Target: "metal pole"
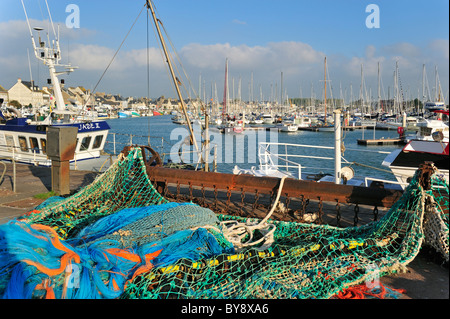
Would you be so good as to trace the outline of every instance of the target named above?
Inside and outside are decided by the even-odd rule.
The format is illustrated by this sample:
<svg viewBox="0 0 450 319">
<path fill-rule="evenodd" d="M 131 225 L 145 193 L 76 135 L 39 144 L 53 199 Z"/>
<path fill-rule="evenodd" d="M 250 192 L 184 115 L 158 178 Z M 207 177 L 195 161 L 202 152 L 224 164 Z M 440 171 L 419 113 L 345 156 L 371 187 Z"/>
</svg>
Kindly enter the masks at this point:
<svg viewBox="0 0 450 319">
<path fill-rule="evenodd" d="M 210 140 L 209 139 L 209 116 L 207 112 L 205 112 L 205 132 L 204 130 L 205 136 L 205 141 L 204 148 L 205 152 L 204 159 L 204 169 L 207 173 L 209 170 L 209 162 L 208 164 L 209 158 L 209 151 L 210 153 L 209 144 Z"/>
<path fill-rule="evenodd" d="M 116 133 L 112 133 L 113 135 L 113 154 L 116 155 L 116 138 L 115 140 Z"/>
<path fill-rule="evenodd" d="M 13 192 L 16 193 L 16 169 L 15 152 L 15 147 L 13 147 L 13 156 L 12 160 L 13 166 Z"/>
<path fill-rule="evenodd" d="M 335 184 L 340 184 L 341 174 L 341 110 L 337 109 L 338 110 L 334 110 L 334 123 L 335 143 Z"/>
<path fill-rule="evenodd" d="M 200 152 L 194 135 L 189 117 L 187 113 L 186 107 L 180 91 L 174 71 L 172 66 L 170 57 L 168 54 L 164 38 L 162 36 L 156 15 L 153 8 L 151 0 L 147 0 L 147 5 L 151 12 L 157 32 L 166 58 L 166 62 L 168 63 L 169 68 L 178 96 L 180 100 L 181 107 L 185 117 L 191 137 L 191 140 L 194 146 L 197 153 Z"/>
</svg>

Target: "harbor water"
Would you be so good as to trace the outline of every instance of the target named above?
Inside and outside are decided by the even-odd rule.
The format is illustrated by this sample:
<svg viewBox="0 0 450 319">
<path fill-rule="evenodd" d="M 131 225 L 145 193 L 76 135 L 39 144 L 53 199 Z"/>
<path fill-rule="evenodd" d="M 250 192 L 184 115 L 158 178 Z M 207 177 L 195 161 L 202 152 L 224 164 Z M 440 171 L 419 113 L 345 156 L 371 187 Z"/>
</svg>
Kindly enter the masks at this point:
<svg viewBox="0 0 450 319">
<path fill-rule="evenodd" d="M 198 157 L 187 152 L 193 146 L 184 145 L 184 141 L 188 139 L 189 133 L 186 125 L 173 124 L 170 115 L 162 116 L 108 119 L 107 121 L 111 128 L 105 147 L 106 153 L 117 154 L 127 145 L 149 145 L 160 154 L 164 162 L 171 161 L 178 164 L 182 159 L 185 164 L 196 164 Z M 215 126 L 210 126 L 209 137 L 210 135 L 211 147 L 217 145 L 216 154 L 217 172 L 231 173 L 236 164 L 239 168 L 248 169 L 259 166 L 258 153 L 258 146 L 260 142 L 299 144 L 317 146 L 334 147 L 334 132 L 317 132 L 302 130 L 295 132 L 280 132 L 276 129 L 267 129 L 275 125 L 257 125 L 266 129 L 254 130 L 251 125 L 247 125 L 248 130 L 240 134 L 221 134 Z M 385 139 L 398 137 L 397 130 L 376 130 L 369 128 L 342 132 L 343 150 L 342 167 L 349 166 L 354 170 L 356 176 L 364 176 L 395 181 L 394 177 L 387 167 L 382 166 L 383 159 L 392 151 L 401 147 L 397 145 L 368 146 L 358 145 L 357 140 L 366 138 Z M 331 158 L 335 155 L 333 149 L 297 148 L 278 145 L 271 148 L 271 152 L 275 152 L 279 154 L 297 154 L 305 157 L 297 158 L 296 162 L 301 163 L 303 171 L 330 174 L 334 174 L 334 162 L 330 160 L 323 160 L 307 157 L 314 156 Z M 199 125 L 194 124 L 193 128 L 200 148 L 201 131 Z M 214 158 L 214 152 L 212 149 L 207 162 L 212 163 Z M 178 151 L 180 147 L 186 152 L 181 155 Z"/>
</svg>

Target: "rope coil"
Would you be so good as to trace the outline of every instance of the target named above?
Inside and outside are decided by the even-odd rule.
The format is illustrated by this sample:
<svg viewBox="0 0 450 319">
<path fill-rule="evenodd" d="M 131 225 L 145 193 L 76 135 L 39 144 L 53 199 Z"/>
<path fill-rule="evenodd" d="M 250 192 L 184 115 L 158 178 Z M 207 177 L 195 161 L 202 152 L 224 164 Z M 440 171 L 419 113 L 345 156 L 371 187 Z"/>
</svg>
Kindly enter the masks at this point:
<svg viewBox="0 0 450 319">
<path fill-rule="evenodd" d="M 264 250 L 270 247 L 274 241 L 274 233 L 276 229 L 276 225 L 267 223 L 277 206 L 280 198 L 286 176 L 283 176 L 280 181 L 280 185 L 278 189 L 277 196 L 271 209 L 264 219 L 257 223 L 247 219 L 246 223 L 234 221 L 225 221 L 221 222 L 222 229 L 224 237 L 233 244 L 236 249 L 242 249 L 251 246 L 255 246 L 263 242 L 263 245 L 258 249 Z M 253 241 L 253 238 L 256 231 L 259 231 L 262 236 L 259 240 Z M 242 241 L 248 237 L 247 241 Z"/>
</svg>

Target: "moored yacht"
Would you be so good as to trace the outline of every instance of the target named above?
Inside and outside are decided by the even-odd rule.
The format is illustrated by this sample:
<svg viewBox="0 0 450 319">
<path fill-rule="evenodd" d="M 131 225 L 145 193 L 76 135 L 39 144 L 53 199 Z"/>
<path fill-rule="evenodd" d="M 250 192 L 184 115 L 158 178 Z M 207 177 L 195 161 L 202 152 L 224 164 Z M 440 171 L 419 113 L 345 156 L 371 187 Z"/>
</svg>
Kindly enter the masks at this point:
<svg viewBox="0 0 450 319">
<path fill-rule="evenodd" d="M 409 183 L 421 163 L 428 162 L 433 162 L 434 164 L 443 175 L 447 182 L 449 181 L 449 142 L 424 140 L 412 140 L 402 149 L 396 150 L 389 154 L 383 161 L 382 165 L 390 168 L 397 180 L 401 183 Z"/>
<path fill-rule="evenodd" d="M 261 118 L 263 122 L 263 124 L 272 124 L 274 123 L 274 119 L 272 115 L 269 113 L 265 113 L 261 115 Z"/>
<path fill-rule="evenodd" d="M 408 144 L 402 149 L 395 150 L 386 157 L 383 162 L 383 166 L 389 167 L 399 182 L 404 183 L 408 183 L 411 179 L 421 163 L 422 164 L 426 161 L 435 163 L 434 164 L 444 176 L 448 183 L 449 177 L 449 128 L 448 124 L 441 120 L 427 120 L 417 123 L 419 130 L 415 136 L 409 140 Z M 449 113 L 448 111 L 439 111 L 448 117 Z"/>
<path fill-rule="evenodd" d="M 280 131 L 285 132 L 297 132 L 299 127 L 298 126 L 298 125 L 293 122 L 295 121 L 290 120 L 286 120 L 278 124 L 277 125 L 277 129 L 278 127 Z"/>
</svg>

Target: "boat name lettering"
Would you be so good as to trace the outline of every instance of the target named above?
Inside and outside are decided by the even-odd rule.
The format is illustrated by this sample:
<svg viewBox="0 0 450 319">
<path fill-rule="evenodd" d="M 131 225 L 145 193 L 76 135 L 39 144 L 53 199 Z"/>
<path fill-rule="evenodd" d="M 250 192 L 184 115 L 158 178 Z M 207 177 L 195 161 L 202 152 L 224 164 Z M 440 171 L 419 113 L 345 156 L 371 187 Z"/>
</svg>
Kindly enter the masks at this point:
<svg viewBox="0 0 450 319">
<path fill-rule="evenodd" d="M 79 129 L 82 130 L 89 130 L 98 129 L 100 128 L 99 123 L 82 123 L 84 124 L 79 124 Z"/>
</svg>

